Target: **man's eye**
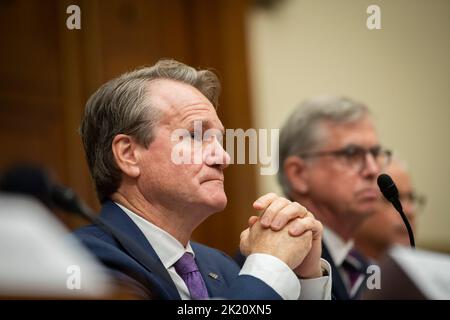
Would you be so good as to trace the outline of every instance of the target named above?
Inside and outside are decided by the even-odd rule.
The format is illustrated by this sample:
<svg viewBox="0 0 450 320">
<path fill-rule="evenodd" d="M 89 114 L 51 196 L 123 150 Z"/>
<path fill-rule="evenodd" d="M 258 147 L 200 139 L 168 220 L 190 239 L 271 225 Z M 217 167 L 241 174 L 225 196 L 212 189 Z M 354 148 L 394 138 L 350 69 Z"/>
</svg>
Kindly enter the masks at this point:
<svg viewBox="0 0 450 320">
<path fill-rule="evenodd" d="M 195 140 L 202 141 L 202 137 L 203 138 L 201 134 L 197 134 L 196 136 L 195 132 L 190 132 L 190 135 L 191 139 Z"/>
<path fill-rule="evenodd" d="M 350 147 L 352 148 L 348 148 L 343 151 L 343 154 L 348 157 L 353 157 L 359 154 L 360 153 L 358 149 L 356 148 Z"/>
<path fill-rule="evenodd" d="M 376 158 L 380 155 L 382 151 L 381 148 L 377 148 L 379 147 L 375 148 L 374 148 L 370 150 L 370 152 L 374 158 Z"/>
</svg>

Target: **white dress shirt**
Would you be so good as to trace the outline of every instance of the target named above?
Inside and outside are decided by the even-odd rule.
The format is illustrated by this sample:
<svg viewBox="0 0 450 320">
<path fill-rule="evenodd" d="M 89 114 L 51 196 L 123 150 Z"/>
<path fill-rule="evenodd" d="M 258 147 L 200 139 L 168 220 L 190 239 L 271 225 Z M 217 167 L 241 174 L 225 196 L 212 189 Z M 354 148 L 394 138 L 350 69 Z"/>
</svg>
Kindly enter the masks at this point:
<svg viewBox="0 0 450 320">
<path fill-rule="evenodd" d="M 346 242 L 332 230 L 324 226 L 323 229 L 323 240 L 326 245 L 329 252 L 337 268 L 341 266 L 348 254 L 354 246 L 354 240 L 352 239 Z"/>
<path fill-rule="evenodd" d="M 290 300 L 301 299 L 314 299 L 318 300 L 327 299 L 331 299 L 331 268 L 327 261 L 322 259 L 322 267 L 327 270 L 329 276 L 305 280 L 306 279 L 299 280 L 293 271 L 281 260 L 273 256 L 266 254 L 251 254 L 247 259 L 239 274 L 240 275 L 250 275 L 259 279 L 264 282 L 272 288 L 284 299 Z M 185 247 L 171 235 L 120 204 L 116 203 L 132 220 L 142 232 L 153 248 L 171 277 L 182 299 L 187 300 L 191 299 L 189 291 L 185 283 L 176 271 L 174 265 L 182 256 L 186 252 L 192 253 L 196 257 L 189 242 Z"/>
<path fill-rule="evenodd" d="M 332 230 L 324 226 L 323 235 L 323 240 L 336 266 L 343 281 L 346 286 L 350 296 L 354 296 L 354 295 L 359 288 L 363 280 L 364 282 L 364 277 L 362 276 L 359 277 L 352 288 L 350 288 L 350 280 L 342 265 L 347 256 L 354 246 L 354 241 L 355 240 L 351 239 L 345 242 L 343 239 Z"/>
</svg>

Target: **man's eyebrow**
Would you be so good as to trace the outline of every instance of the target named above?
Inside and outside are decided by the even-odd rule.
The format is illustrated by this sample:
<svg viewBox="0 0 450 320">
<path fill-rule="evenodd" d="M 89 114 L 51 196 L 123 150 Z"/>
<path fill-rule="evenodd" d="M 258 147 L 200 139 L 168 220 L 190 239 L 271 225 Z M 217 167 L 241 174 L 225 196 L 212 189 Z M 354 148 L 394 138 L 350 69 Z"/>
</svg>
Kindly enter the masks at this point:
<svg viewBox="0 0 450 320">
<path fill-rule="evenodd" d="M 362 149 L 366 148 L 361 144 L 353 143 L 349 143 L 345 145 L 341 148 L 364 148 Z M 370 147 L 370 149 L 379 148 L 381 148 L 381 145 L 380 144 L 376 144 L 376 145 Z"/>
<path fill-rule="evenodd" d="M 224 135 L 225 133 L 225 128 L 221 124 L 219 128 L 214 128 L 213 123 L 210 121 L 211 120 L 199 118 L 201 119 L 196 119 L 189 122 L 189 127 L 190 129 L 194 129 L 194 122 L 199 121 L 201 122 L 202 126 L 202 130 L 204 130 L 204 131 L 209 129 L 218 130 Z"/>
</svg>

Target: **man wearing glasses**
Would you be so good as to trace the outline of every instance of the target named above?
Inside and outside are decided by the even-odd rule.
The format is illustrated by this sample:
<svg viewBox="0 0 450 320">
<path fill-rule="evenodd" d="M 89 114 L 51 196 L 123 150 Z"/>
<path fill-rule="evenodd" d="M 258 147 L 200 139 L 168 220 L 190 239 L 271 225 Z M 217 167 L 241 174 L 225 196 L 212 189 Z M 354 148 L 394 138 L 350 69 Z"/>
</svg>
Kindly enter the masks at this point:
<svg viewBox="0 0 450 320">
<path fill-rule="evenodd" d="M 376 213 L 364 221 L 362 225 L 358 230 L 355 239 L 356 247 L 366 256 L 378 261 L 391 245 L 397 244 L 409 246 L 410 242 L 407 230 L 400 216 L 389 201 L 381 196 L 377 208 Z M 422 209 L 425 203 L 425 198 L 415 193 L 411 179 L 404 163 L 395 157 L 388 167 L 386 171 L 394 180 L 399 191 L 399 198 L 402 204 L 403 210 L 409 221 L 414 231 L 415 225 L 416 216 Z"/>
<path fill-rule="evenodd" d="M 379 192 L 376 183 L 377 176 L 389 162 L 391 153 L 381 147 L 370 112 L 365 105 L 345 97 L 319 97 L 303 102 L 290 116 L 280 132 L 280 168 L 278 178 L 285 194 L 290 200 L 302 203 L 324 226 L 322 257 L 331 263 L 333 277 L 332 294 L 337 299 L 357 299 L 365 283 L 367 263 L 361 254 L 354 249 L 353 239 L 356 231 L 363 222 L 375 212 L 379 197 Z"/>
</svg>

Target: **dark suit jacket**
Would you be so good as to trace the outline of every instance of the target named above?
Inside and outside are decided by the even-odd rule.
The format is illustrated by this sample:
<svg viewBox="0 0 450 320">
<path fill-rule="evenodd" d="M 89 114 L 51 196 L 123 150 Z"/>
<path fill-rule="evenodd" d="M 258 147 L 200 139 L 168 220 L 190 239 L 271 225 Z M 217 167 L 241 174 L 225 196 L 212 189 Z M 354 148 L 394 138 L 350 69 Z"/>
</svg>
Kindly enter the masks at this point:
<svg viewBox="0 0 450 320">
<path fill-rule="evenodd" d="M 137 296 L 144 298 L 167 299 L 180 299 L 179 294 L 167 271 L 152 247 L 141 231 L 123 210 L 111 201 L 105 201 L 99 218 L 110 227 L 108 231 L 97 225 L 90 225 L 77 230 L 74 234 L 108 269 L 115 278 L 125 282 L 133 287 Z M 215 249 L 191 241 L 197 264 L 205 282 L 210 297 L 230 299 L 282 299 L 273 289 L 257 278 L 246 275 L 238 276 L 240 268 L 230 257 Z"/>
<path fill-rule="evenodd" d="M 332 275 L 332 295 L 334 299 L 339 300 L 348 300 L 352 299 L 349 294 L 346 286 L 331 256 L 327 247 L 323 241 L 322 244 L 322 258 L 328 261 L 331 267 Z M 364 287 L 365 282 L 363 280 L 363 284 L 360 287 L 358 291 L 353 299 L 358 299 Z M 361 256 L 359 260 L 363 265 L 366 270 L 368 262 Z"/>
</svg>

